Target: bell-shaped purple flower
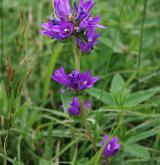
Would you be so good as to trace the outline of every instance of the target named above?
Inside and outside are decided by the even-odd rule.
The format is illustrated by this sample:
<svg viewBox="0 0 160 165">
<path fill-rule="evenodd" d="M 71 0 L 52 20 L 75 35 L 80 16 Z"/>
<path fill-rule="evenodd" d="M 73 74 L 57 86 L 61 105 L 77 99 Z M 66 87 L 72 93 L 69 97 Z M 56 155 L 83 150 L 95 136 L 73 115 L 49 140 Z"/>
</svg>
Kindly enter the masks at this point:
<svg viewBox="0 0 160 165">
<path fill-rule="evenodd" d="M 98 28 L 96 27 L 101 28 L 105 28 L 105 26 L 99 24 L 100 20 L 100 16 L 96 16 L 92 18 L 92 16 L 91 18 L 89 14 L 88 17 L 87 17 L 81 21 L 80 25 L 79 25 L 81 29 L 87 29 L 87 30 L 91 28 Z"/>
<path fill-rule="evenodd" d="M 53 0 L 53 1 L 55 12 L 57 16 L 57 17 L 62 18 L 62 19 L 67 18 L 71 16 L 71 9 L 70 0 Z"/>
<path fill-rule="evenodd" d="M 51 78 L 55 81 L 65 86 L 70 86 L 70 81 L 68 76 L 65 72 L 63 67 L 60 67 L 59 69 L 55 71 L 55 73 L 51 75 Z"/>
<path fill-rule="evenodd" d="M 68 110 L 68 113 L 71 115 L 76 116 L 80 115 L 80 103 L 78 98 L 77 97 L 73 97 L 72 101 Z M 92 104 L 91 101 L 87 100 L 85 102 L 84 100 L 82 104 L 83 110 L 85 110 L 90 109 Z"/>
<path fill-rule="evenodd" d="M 95 5 L 92 0 L 88 0 L 86 3 L 84 0 L 80 0 L 78 6 L 77 5 L 76 0 L 74 3 L 74 8 L 76 15 L 75 21 L 76 20 L 77 21 L 85 19 L 85 18 L 90 16 L 90 12 L 91 8 Z"/>
<path fill-rule="evenodd" d="M 46 35 L 51 38 L 55 38 L 61 40 L 62 40 L 70 36 L 73 32 L 74 28 L 72 23 L 65 21 L 66 20 L 56 22 L 55 20 L 49 20 L 49 22 L 47 23 L 42 24 L 42 27 L 46 30 L 41 30 L 40 33 L 44 35 Z"/>
<path fill-rule="evenodd" d="M 77 38 L 77 44 L 82 52 L 86 53 L 91 51 L 93 48 L 97 43 L 97 39 L 100 35 L 95 32 L 95 29 L 91 28 L 93 29 L 90 29 L 88 32 L 87 30 L 86 37 L 88 41 L 88 42 L 83 41 Z"/>
<path fill-rule="evenodd" d="M 74 97 L 72 100 L 72 101 L 68 110 L 68 113 L 71 115 L 77 116 L 80 115 L 80 105 L 79 101 L 77 97 Z"/>
<path fill-rule="evenodd" d="M 110 141 L 109 139 L 107 134 L 106 134 L 103 139 L 100 143 L 101 146 L 104 146 L 105 145 L 103 153 L 103 157 L 106 158 L 108 158 L 116 154 L 120 149 L 120 144 L 118 144 L 118 138 L 117 137 L 113 137 Z"/>
<path fill-rule="evenodd" d="M 97 77 L 91 77 L 91 74 L 89 70 L 84 73 L 80 73 L 80 71 L 74 70 L 76 71 L 72 71 L 70 74 L 66 74 L 63 67 L 60 67 L 59 69 L 54 72 L 55 73 L 51 75 L 51 78 L 55 81 L 65 86 L 66 87 L 67 87 L 72 90 L 77 91 L 81 91 L 92 87 L 96 81 L 98 81 L 99 78 Z"/>
<path fill-rule="evenodd" d="M 92 2 L 94 1 L 92 0 L 88 0 L 87 2 L 84 0 L 79 0 L 79 4 L 78 8 L 79 10 L 83 9 L 83 11 L 87 13 L 90 12 L 91 8 L 96 4 Z"/>
</svg>

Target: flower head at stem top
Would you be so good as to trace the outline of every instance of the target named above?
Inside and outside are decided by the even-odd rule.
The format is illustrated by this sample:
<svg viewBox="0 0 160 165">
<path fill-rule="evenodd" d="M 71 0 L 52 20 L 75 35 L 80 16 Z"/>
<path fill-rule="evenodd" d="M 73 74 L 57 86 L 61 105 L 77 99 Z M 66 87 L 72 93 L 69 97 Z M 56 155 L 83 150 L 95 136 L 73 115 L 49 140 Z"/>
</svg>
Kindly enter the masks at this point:
<svg viewBox="0 0 160 165">
<path fill-rule="evenodd" d="M 53 80 L 70 89 L 77 92 L 82 91 L 88 88 L 91 88 L 94 84 L 99 78 L 97 77 L 91 77 L 91 74 L 89 70 L 88 69 L 85 73 L 81 73 L 80 71 L 75 70 L 70 73 L 71 74 L 66 74 L 63 67 L 60 67 L 59 69 L 54 72 L 55 73 L 51 75 L 51 77 Z"/>
<path fill-rule="evenodd" d="M 52 17 L 47 20 L 49 21 L 41 25 L 44 30 L 41 30 L 40 33 L 49 37 L 52 38 L 59 40 L 63 40 L 67 38 L 71 37 L 71 35 L 74 35 L 78 46 L 82 52 L 90 52 L 94 46 L 97 42 L 96 40 L 100 35 L 96 33 L 96 28 L 105 28 L 105 27 L 99 24 L 100 18 L 100 16 L 98 16 L 92 17 L 91 12 L 90 12 L 94 5 L 93 0 L 86 0 L 88 1 L 83 0 L 79 0 L 79 3 L 75 0 L 72 8 L 70 0 L 53 0 L 53 3 L 55 11 L 55 16 Z"/>
<path fill-rule="evenodd" d="M 107 159 L 108 158 L 116 154 L 120 149 L 120 144 L 118 144 L 118 138 L 116 137 L 114 137 L 110 140 L 107 134 L 103 137 L 103 139 L 100 143 L 101 147 L 103 147 L 105 145 L 103 153 L 103 157 Z"/>
</svg>

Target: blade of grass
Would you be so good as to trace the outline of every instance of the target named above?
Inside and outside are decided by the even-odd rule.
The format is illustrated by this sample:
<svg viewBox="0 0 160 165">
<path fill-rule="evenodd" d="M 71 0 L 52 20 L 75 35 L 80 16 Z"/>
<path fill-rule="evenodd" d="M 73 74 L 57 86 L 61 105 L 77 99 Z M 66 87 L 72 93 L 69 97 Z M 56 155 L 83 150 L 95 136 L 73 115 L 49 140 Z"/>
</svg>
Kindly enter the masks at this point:
<svg viewBox="0 0 160 165">
<path fill-rule="evenodd" d="M 57 155 L 52 159 L 53 161 L 58 157 L 56 156 L 60 156 L 73 145 L 76 143 L 78 143 L 78 142 L 82 136 L 80 135 L 79 137 L 74 140 L 61 150 L 58 155 Z"/>
<path fill-rule="evenodd" d="M 139 52 L 137 60 L 137 74 L 139 78 L 140 74 L 141 62 L 142 58 L 142 51 L 143 47 L 141 46 L 143 46 L 143 42 L 144 28 L 144 24 L 146 15 L 147 1 L 148 0 L 144 0 L 144 4 L 143 15 L 141 29 L 140 35 L 140 39 Z"/>
<path fill-rule="evenodd" d="M 45 81 L 44 81 L 43 96 L 42 105 L 45 104 L 47 96 L 49 91 L 49 87 L 51 79 L 50 77 L 55 67 L 55 65 L 57 61 L 59 56 L 62 49 L 62 45 L 58 44 L 60 45 L 57 45 L 57 47 L 55 51 L 54 51 L 50 60 L 50 62 L 47 68 L 47 72 L 45 78 L 44 76 Z"/>
</svg>

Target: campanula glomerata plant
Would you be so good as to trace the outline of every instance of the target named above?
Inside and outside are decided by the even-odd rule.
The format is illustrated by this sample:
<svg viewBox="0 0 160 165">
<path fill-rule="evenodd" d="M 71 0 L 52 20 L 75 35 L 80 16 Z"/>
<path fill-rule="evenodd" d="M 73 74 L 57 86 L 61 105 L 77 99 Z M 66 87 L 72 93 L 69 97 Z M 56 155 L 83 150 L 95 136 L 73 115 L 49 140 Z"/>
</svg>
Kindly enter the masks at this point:
<svg viewBox="0 0 160 165">
<path fill-rule="evenodd" d="M 93 17 L 91 13 L 91 9 L 95 6 L 94 0 L 89 0 L 85 1 L 85 0 L 74 1 L 72 6 L 70 0 L 53 0 L 53 4 L 55 13 L 52 17 L 48 17 L 48 22 L 42 24 L 43 31 L 41 29 L 40 33 L 49 37 L 52 39 L 67 41 L 71 41 L 71 42 L 73 48 L 73 52 L 75 56 L 75 69 L 70 74 L 66 74 L 63 66 L 56 70 L 54 72 L 51 76 L 51 79 L 57 82 L 65 87 L 65 88 L 62 94 L 69 90 L 74 96 L 67 102 L 68 106 L 68 111 L 67 109 L 68 114 L 75 117 L 80 116 L 84 125 L 86 129 L 86 135 L 91 142 L 95 151 L 97 151 L 97 145 L 90 127 L 87 120 L 87 109 L 91 109 L 92 104 L 90 100 L 83 100 L 83 94 L 85 90 L 93 87 L 93 85 L 100 79 L 96 76 L 91 76 L 91 73 L 88 69 L 85 73 L 81 73 L 80 64 L 80 59 L 81 53 L 79 52 L 86 53 L 91 52 L 91 51 L 97 43 L 97 39 L 101 36 L 96 31 L 97 28 L 106 28 L 99 24 L 100 20 L 100 16 Z M 101 142 L 101 146 L 105 145 L 103 155 L 102 153 L 102 158 L 106 160 L 118 152 L 121 146 L 118 143 L 118 138 L 116 137 L 110 140 L 108 139 L 108 135 L 105 135 L 103 140 Z"/>
<path fill-rule="evenodd" d="M 160 45 L 159 43 L 160 39 L 160 13 L 158 0 L 40 0 L 17 0 L 13 1 L 9 0 L 1 0 L 0 11 L 1 15 L 0 26 L 0 55 L 1 59 L 0 72 L 0 165 L 160 165 Z"/>
</svg>

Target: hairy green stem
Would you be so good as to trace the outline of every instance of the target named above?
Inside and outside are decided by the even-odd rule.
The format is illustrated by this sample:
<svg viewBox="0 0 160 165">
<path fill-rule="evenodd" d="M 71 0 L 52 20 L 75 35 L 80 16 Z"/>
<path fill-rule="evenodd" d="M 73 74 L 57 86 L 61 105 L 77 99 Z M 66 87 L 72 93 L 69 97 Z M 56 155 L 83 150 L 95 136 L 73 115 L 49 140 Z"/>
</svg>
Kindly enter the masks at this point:
<svg viewBox="0 0 160 165">
<path fill-rule="evenodd" d="M 96 146 L 94 138 L 92 137 L 92 133 L 87 121 L 87 116 L 86 112 L 83 108 L 81 98 L 80 100 L 80 104 L 81 116 L 86 130 L 87 136 L 91 142 L 95 151 L 96 151 Z M 80 53 L 76 43 L 76 41 L 74 37 L 72 38 L 73 46 L 73 50 L 75 58 L 75 66 L 76 70 L 79 70 L 80 72 Z"/>
<path fill-rule="evenodd" d="M 80 72 L 80 53 L 78 48 L 74 37 L 72 39 L 73 46 L 73 50 L 75 58 L 75 66 L 76 70 L 79 70 Z"/>
<path fill-rule="evenodd" d="M 81 115 L 84 125 L 85 126 L 87 135 L 92 144 L 95 151 L 98 150 L 96 148 L 96 144 L 94 138 L 92 137 L 92 133 L 88 124 L 87 120 L 87 116 L 86 111 L 83 109 L 82 102 L 80 99 L 80 105 Z"/>
</svg>

